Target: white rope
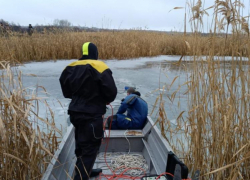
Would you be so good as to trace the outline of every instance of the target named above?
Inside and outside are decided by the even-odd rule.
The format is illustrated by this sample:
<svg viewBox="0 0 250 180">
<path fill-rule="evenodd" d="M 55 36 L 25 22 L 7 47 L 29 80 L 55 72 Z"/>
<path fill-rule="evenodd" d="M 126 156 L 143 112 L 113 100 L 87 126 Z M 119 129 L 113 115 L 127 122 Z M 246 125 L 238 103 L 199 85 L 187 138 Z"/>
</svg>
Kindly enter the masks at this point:
<svg viewBox="0 0 250 180">
<path fill-rule="evenodd" d="M 125 169 L 130 168 L 141 168 L 139 169 L 131 169 L 127 170 L 125 174 L 128 174 L 132 176 L 138 176 L 142 174 L 148 170 L 148 166 L 146 161 L 144 157 L 142 155 L 138 154 L 132 154 L 128 155 L 129 154 L 125 155 L 118 156 L 112 159 L 111 162 L 110 166 L 113 171 L 115 170 L 115 173 L 120 173 L 124 171 Z"/>
<path fill-rule="evenodd" d="M 127 140 L 129 145 L 129 149 L 128 154 L 130 153 L 130 143 L 127 137 L 126 136 L 126 132 L 129 130 L 127 129 L 124 133 L 124 135 L 126 139 Z"/>
<path fill-rule="evenodd" d="M 108 153 L 100 153 L 97 155 L 97 159 L 100 160 L 105 160 L 105 157 L 103 156 L 106 156 L 106 159 L 110 159 L 111 161 L 111 157 L 112 158 L 125 154 L 121 152 L 110 152 Z"/>
<path fill-rule="evenodd" d="M 128 168 L 130 169 L 126 171 L 125 174 L 129 174 L 131 176 L 139 176 L 144 173 L 147 172 L 148 168 L 147 162 L 143 156 L 139 154 L 130 154 L 131 145 L 130 144 L 129 140 L 126 135 L 127 130 L 128 131 L 127 129 L 124 133 L 124 135 L 129 145 L 129 149 L 128 154 L 126 154 L 120 155 L 120 152 L 114 153 L 106 153 L 106 158 L 112 158 L 111 161 L 110 167 L 116 174 L 121 173 L 126 169 L 128 169 Z M 104 156 L 104 154 L 99 154 L 98 157 L 98 159 L 105 159 Z"/>
</svg>

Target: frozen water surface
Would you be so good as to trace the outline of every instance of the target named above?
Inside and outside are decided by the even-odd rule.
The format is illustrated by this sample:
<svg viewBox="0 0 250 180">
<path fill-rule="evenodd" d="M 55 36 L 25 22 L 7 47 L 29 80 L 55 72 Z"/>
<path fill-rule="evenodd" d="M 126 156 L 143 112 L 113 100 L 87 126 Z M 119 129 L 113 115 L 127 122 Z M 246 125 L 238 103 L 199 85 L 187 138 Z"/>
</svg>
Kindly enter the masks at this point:
<svg viewBox="0 0 250 180">
<path fill-rule="evenodd" d="M 120 104 L 120 100 L 126 96 L 126 93 L 124 89 L 125 86 L 134 86 L 141 93 L 141 97 L 148 102 L 149 110 L 150 115 L 158 95 L 162 92 L 165 102 L 165 110 L 169 120 L 174 121 L 181 111 L 185 111 L 187 107 L 186 99 L 186 95 L 183 94 L 187 90 L 183 85 L 180 90 L 176 95 L 176 99 L 172 104 L 166 96 L 169 96 L 187 81 L 188 72 L 178 66 L 173 65 L 173 61 L 178 61 L 181 56 L 159 56 L 155 57 L 148 57 L 126 60 L 106 60 L 104 61 L 109 67 L 112 70 L 114 79 L 118 89 L 118 93 L 116 99 L 112 104 L 115 114 Z M 31 90 L 36 90 L 39 96 L 46 98 L 49 105 L 53 111 L 55 116 L 55 122 L 57 127 L 63 130 L 64 134 L 69 123 L 67 121 L 68 116 L 67 114 L 67 110 L 70 100 L 63 97 L 59 82 L 59 78 L 64 68 L 70 63 L 76 61 L 76 59 L 72 60 L 62 60 L 42 62 L 34 62 L 25 64 L 22 66 L 18 66 L 18 69 L 22 71 L 23 77 L 23 85 Z M 44 105 L 40 104 L 39 111 L 40 116 L 44 117 L 47 113 Z M 157 107 L 152 115 L 152 119 L 156 119 L 157 113 Z M 170 89 L 168 89 L 173 80 L 177 75 L 178 77 Z M 110 107 L 105 116 L 109 116 L 111 112 Z M 45 94 L 43 88 L 47 89 Z"/>
</svg>

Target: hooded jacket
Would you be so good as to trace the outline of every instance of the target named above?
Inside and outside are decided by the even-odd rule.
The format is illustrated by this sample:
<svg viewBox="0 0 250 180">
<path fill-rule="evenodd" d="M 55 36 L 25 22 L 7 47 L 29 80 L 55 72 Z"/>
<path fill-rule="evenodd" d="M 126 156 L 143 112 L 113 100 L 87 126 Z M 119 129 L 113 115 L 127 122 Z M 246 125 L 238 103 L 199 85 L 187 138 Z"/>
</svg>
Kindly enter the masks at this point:
<svg viewBox="0 0 250 180">
<path fill-rule="evenodd" d="M 107 65 L 103 62 L 98 60 L 98 51 L 96 46 L 92 43 L 88 42 L 83 44 L 83 56 L 79 60 L 72 63 L 67 66 L 63 71 L 59 79 L 64 97 L 72 99 L 69 107 L 69 111 L 88 113 L 95 114 L 104 114 L 106 111 L 106 105 L 114 100 L 117 94 L 117 90 L 112 74 L 112 72 Z"/>
<path fill-rule="evenodd" d="M 147 119 L 148 111 L 148 106 L 146 102 L 136 94 L 130 94 L 122 101 L 121 105 L 118 110 L 116 116 L 117 114 L 117 118 L 115 122 L 114 120 L 112 123 L 112 129 L 142 129 Z M 127 110 L 127 116 L 122 113 L 125 113 L 126 112 Z"/>
</svg>

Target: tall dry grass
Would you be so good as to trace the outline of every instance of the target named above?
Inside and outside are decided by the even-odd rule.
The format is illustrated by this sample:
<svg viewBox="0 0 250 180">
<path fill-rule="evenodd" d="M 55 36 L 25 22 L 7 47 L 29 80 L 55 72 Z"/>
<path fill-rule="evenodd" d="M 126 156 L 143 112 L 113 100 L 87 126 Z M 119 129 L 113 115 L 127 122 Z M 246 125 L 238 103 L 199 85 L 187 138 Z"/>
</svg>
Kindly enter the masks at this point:
<svg viewBox="0 0 250 180">
<path fill-rule="evenodd" d="M 193 60 L 191 70 L 187 71 L 187 83 L 178 85 L 180 88 L 167 97 L 172 103 L 182 86 L 187 88 L 188 102 L 188 111 L 180 113 L 177 117 L 177 125 L 173 128 L 164 109 L 165 98 L 166 94 L 160 94 L 157 100 L 160 104 L 158 121 L 160 125 L 163 136 L 170 142 L 174 150 L 185 163 L 189 169 L 191 174 L 196 170 L 201 170 L 201 175 L 200 179 L 212 180 L 218 180 L 225 179 L 229 180 L 244 179 L 250 179 L 250 97 L 249 44 L 249 26 L 247 22 L 246 17 L 242 17 L 242 8 L 244 7 L 241 1 L 223 0 L 221 1 L 217 0 L 212 8 L 214 9 L 214 21 L 213 28 L 210 33 L 208 41 L 202 41 L 200 36 L 197 32 L 202 30 L 203 15 L 206 14 L 202 4 L 202 0 L 189 2 L 190 7 L 191 25 L 194 31 L 192 40 L 194 43 L 190 45 L 188 38 L 184 37 L 188 50 L 187 54 L 191 55 Z M 227 34 L 231 33 L 224 38 L 220 48 L 217 46 L 218 34 L 223 28 Z M 184 66 L 183 60 L 186 57 L 182 57 L 175 65 Z M 169 84 L 168 89 L 177 82 L 178 76 Z M 210 53 L 204 55 L 204 49 Z M 231 57 L 225 58 L 226 53 Z"/>
<path fill-rule="evenodd" d="M 192 69 L 189 73 L 187 83 L 179 86 L 188 86 L 188 112 L 182 112 L 178 115 L 176 128 L 172 130 L 164 108 L 164 93 L 156 100 L 160 103 L 159 116 L 158 120 L 163 134 L 170 143 L 177 154 L 181 157 L 192 173 L 198 168 L 201 172 L 201 179 L 215 180 L 226 179 L 230 180 L 241 179 L 250 179 L 250 160 L 249 124 L 250 94 L 249 89 L 250 85 L 249 56 L 250 45 L 249 40 L 249 26 L 247 22 L 247 18 L 242 16 L 241 12 L 243 7 L 241 1 L 223 0 L 216 0 L 214 7 L 212 31 L 205 37 L 198 33 L 203 30 L 203 17 L 208 12 L 202 7 L 203 2 L 200 0 L 188 2 L 189 8 L 190 24 L 193 34 L 173 34 L 139 31 L 107 32 L 68 32 L 35 34 L 31 37 L 21 36 L 0 37 L 0 47 L 1 59 L 8 60 L 17 60 L 23 62 L 32 60 L 65 59 L 79 58 L 81 54 L 81 46 L 83 42 L 90 41 L 98 45 L 101 59 L 123 59 L 133 57 L 150 56 L 166 54 L 171 55 L 189 55 L 193 57 Z M 11 162 L 22 163 L 16 157 L 15 151 L 11 151 L 14 157 L 3 154 L 1 163 L 9 157 Z M 177 90 L 167 98 L 174 101 Z M 182 57 L 177 65 L 185 66 Z M 169 88 L 177 82 L 175 78 L 170 84 Z M 178 134 L 183 134 L 182 139 L 176 139 Z M 230 61 L 225 59 L 224 55 L 230 55 Z M 227 35 L 220 35 L 224 28 Z M 1 105 L 3 111 L 5 105 L 7 101 Z M 13 128 L 10 132 L 17 132 Z M 29 142 L 24 138 L 24 143 Z M 35 142 L 41 142 L 37 138 Z M 2 170 L 0 165 L 1 172 L 8 172 Z M 13 116 L 14 119 L 20 116 Z M 20 137 L 25 136 L 21 133 Z M 25 165 L 19 166 L 25 168 Z M 8 95 L 13 98 L 12 94 Z"/>
<path fill-rule="evenodd" d="M 22 77 L 21 73 L 11 68 L 9 63 L 1 61 L 0 64 L 1 69 L 0 82 L 0 179 L 5 180 L 11 180 L 15 179 L 22 180 L 41 179 L 42 174 L 44 173 L 58 145 L 58 138 L 61 132 L 56 128 L 53 119 L 39 117 L 38 101 L 43 101 L 38 97 L 37 97 L 35 92 L 30 92 L 22 86 Z"/>
<path fill-rule="evenodd" d="M 35 61 L 65 59 L 76 59 L 81 57 L 81 47 L 83 43 L 89 41 L 95 43 L 99 50 L 99 57 L 102 59 L 121 59 L 150 56 L 163 55 L 187 55 L 188 51 L 190 55 L 194 55 L 195 52 L 189 52 L 186 45 L 186 40 L 190 46 L 194 47 L 196 42 L 193 40 L 197 38 L 201 45 L 199 48 L 202 54 L 208 55 L 210 51 L 206 44 L 211 44 L 211 37 L 207 36 L 198 36 L 191 34 L 184 35 L 180 33 L 172 33 L 139 31 L 130 31 L 121 31 L 99 32 L 71 32 L 63 31 L 43 33 L 35 33 L 31 36 L 29 36 L 14 34 L 7 37 L 0 37 L 0 53 L 1 55 L 0 60 L 18 61 L 20 62 Z M 234 41 L 230 35 L 228 38 L 228 42 L 225 47 L 223 46 L 225 41 L 226 36 L 218 35 L 214 40 L 213 44 L 215 50 L 215 54 L 224 55 L 231 55 L 232 49 L 232 45 Z M 243 55 L 247 55 L 249 49 L 241 46 Z M 242 35 L 241 41 L 245 41 L 245 39 Z M 224 54 L 221 54 L 223 48 L 225 48 Z"/>
</svg>

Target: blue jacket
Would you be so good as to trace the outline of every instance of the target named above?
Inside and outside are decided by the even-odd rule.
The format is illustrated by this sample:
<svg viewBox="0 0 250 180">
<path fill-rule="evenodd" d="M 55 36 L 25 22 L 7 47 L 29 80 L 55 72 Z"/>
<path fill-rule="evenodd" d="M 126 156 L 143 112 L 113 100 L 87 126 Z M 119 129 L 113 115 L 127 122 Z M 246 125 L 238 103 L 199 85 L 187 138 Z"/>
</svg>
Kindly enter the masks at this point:
<svg viewBox="0 0 250 180">
<path fill-rule="evenodd" d="M 117 120 L 112 123 L 112 130 L 113 128 L 122 129 L 141 129 L 145 123 L 146 119 L 147 121 L 148 110 L 148 106 L 146 102 L 141 98 L 138 96 L 134 94 L 131 94 L 127 96 L 121 104 L 116 115 L 117 115 Z M 122 113 L 125 113 L 126 112 L 127 110 L 127 116 Z"/>
</svg>

